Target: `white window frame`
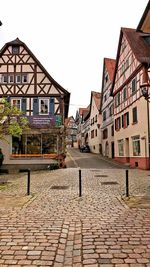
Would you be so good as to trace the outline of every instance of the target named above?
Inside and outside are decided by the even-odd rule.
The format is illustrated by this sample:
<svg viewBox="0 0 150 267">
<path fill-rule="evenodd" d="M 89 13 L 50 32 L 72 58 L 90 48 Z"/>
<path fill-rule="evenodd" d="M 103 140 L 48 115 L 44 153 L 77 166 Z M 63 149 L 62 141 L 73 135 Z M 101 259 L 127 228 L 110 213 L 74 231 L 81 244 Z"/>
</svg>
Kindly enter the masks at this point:
<svg viewBox="0 0 150 267">
<path fill-rule="evenodd" d="M 49 98 L 40 98 L 39 101 L 39 114 L 42 115 L 48 115 L 49 113 Z M 41 101 L 47 101 L 47 108 L 48 106 L 47 112 L 41 112 Z"/>
<path fill-rule="evenodd" d="M 21 106 L 22 102 L 21 102 L 21 98 L 12 98 L 11 101 L 11 105 L 12 107 L 16 107 L 17 109 L 21 111 Z M 18 104 L 16 105 L 13 104 L 14 101 L 19 101 L 20 102 L 19 106 Z"/>
<path fill-rule="evenodd" d="M 138 134 L 137 136 L 133 136 L 132 138 L 132 142 L 133 156 L 136 156 L 134 157 L 139 156 L 141 155 L 141 148 L 140 141 L 140 137 Z"/>
<path fill-rule="evenodd" d="M 120 140 L 118 140 L 118 155 L 120 156 L 124 156 L 124 140 L 122 139 Z"/>
<path fill-rule="evenodd" d="M 26 74 L 22 74 L 22 78 L 21 76 L 22 80 L 22 83 L 28 83 L 28 75 Z M 24 79 L 26 76 L 26 81 L 24 81 Z"/>
<path fill-rule="evenodd" d="M 21 77 L 22 79 L 21 74 L 17 74 L 16 77 L 16 83 L 21 84 L 22 80 Z M 20 81 L 18 81 L 18 77 L 20 77 Z"/>
</svg>

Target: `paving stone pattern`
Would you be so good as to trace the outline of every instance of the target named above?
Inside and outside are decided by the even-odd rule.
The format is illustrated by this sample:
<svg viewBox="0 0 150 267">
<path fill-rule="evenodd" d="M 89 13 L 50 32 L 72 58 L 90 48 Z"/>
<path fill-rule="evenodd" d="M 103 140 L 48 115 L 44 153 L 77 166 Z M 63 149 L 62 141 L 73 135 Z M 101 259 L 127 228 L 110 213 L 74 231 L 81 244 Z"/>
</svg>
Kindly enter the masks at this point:
<svg viewBox="0 0 150 267">
<path fill-rule="evenodd" d="M 17 197 L 23 198 L 26 193 L 26 174 L 20 174 L 14 177 L 6 175 L 10 183 L 0 191 L 1 200 L 8 198 L 10 205 L 0 202 L 0 267 L 44 267 L 48 266 L 59 267 L 110 267 L 114 266 L 119 267 L 150 267 L 150 209 L 128 208 L 121 199 L 125 192 L 125 170 L 118 169 L 110 170 L 82 170 L 82 197 L 79 197 L 79 170 L 75 168 L 61 170 L 34 172 L 31 173 L 31 195 L 24 205 L 19 206 L 9 200 Z M 150 177 L 148 171 L 130 170 L 129 173 L 131 195 L 150 195 Z"/>
</svg>

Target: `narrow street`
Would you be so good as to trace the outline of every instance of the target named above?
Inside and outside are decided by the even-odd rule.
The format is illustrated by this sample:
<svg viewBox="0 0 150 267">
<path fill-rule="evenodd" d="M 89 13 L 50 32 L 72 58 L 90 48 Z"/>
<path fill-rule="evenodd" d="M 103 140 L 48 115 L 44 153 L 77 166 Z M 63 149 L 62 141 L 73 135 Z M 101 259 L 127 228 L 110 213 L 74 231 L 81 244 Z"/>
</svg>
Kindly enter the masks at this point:
<svg viewBox="0 0 150 267">
<path fill-rule="evenodd" d="M 118 163 L 114 160 L 106 158 L 98 154 L 88 153 L 84 153 L 80 152 L 78 148 L 77 148 L 72 147 L 67 149 L 68 155 L 67 162 L 67 166 L 70 167 L 90 168 L 103 169 L 114 169 L 118 168 L 118 169 L 122 168 L 126 168 L 127 167 L 123 165 Z"/>
</svg>

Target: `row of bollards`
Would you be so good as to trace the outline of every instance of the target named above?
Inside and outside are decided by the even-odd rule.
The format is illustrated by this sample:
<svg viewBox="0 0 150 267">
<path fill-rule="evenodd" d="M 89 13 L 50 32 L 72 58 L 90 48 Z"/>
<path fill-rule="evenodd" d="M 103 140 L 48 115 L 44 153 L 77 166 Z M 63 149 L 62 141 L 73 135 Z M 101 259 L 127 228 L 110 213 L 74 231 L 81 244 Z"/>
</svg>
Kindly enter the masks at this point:
<svg viewBox="0 0 150 267">
<path fill-rule="evenodd" d="M 27 195 L 30 195 L 30 169 L 20 169 L 20 172 L 27 172 L 28 176 L 27 174 Z M 129 179 L 128 170 L 126 170 L 126 197 L 129 197 Z M 81 173 L 81 169 L 79 169 L 79 197 L 83 196 L 82 195 L 82 182 Z"/>
<path fill-rule="evenodd" d="M 129 181 L 128 168 L 126 171 L 126 197 L 129 197 Z M 83 196 L 82 195 L 82 184 L 81 173 L 81 169 L 79 169 L 79 197 Z"/>
</svg>

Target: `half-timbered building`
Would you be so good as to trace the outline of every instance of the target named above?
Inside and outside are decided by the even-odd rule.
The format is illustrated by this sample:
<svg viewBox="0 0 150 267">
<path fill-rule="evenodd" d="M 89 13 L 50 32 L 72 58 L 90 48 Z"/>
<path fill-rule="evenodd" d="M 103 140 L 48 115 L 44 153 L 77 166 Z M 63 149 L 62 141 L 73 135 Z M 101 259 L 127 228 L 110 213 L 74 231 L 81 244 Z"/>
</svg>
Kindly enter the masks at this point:
<svg viewBox="0 0 150 267">
<path fill-rule="evenodd" d="M 90 128 L 89 141 L 89 145 L 91 152 L 98 154 L 100 153 L 100 155 L 102 150 L 101 139 L 101 131 L 100 129 L 102 121 L 102 116 L 100 113 L 101 94 L 101 93 L 93 91 L 91 91 L 90 109 L 89 114 L 90 112 Z"/>
<path fill-rule="evenodd" d="M 30 50 L 25 43 L 24 43 L 17 38 L 16 40 L 6 43 L 0 52 L 0 97 L 6 97 L 11 104 L 12 105 L 17 107 L 29 121 L 29 130 L 25 131 L 21 137 L 6 136 L 7 142 L 0 142 L 5 156 L 4 164 L 11 164 L 15 165 L 26 164 L 32 164 L 36 166 L 43 164 L 46 165 L 55 160 L 61 154 L 65 152 L 65 142 L 64 121 L 68 114 L 70 93 L 57 83 L 50 75 Z"/>
<path fill-rule="evenodd" d="M 115 72 L 112 87 L 112 91 L 114 98 L 114 118 L 115 130 L 114 134 L 115 146 L 115 157 L 118 161 L 129 164 L 134 167 L 138 167 L 144 169 L 149 168 L 150 164 L 149 159 L 150 154 L 149 145 L 149 112 L 147 108 L 147 103 L 142 95 L 141 86 L 150 83 L 150 43 L 147 34 L 139 32 L 133 29 L 121 28 L 119 41 L 116 62 Z"/>
<path fill-rule="evenodd" d="M 114 110 L 113 97 L 109 94 L 111 94 L 111 90 L 114 72 L 115 66 L 115 60 L 113 59 L 108 58 L 104 58 L 103 65 L 102 87 L 102 94 L 100 108 L 100 112 L 102 115 L 102 122 L 101 126 L 102 138 L 102 155 L 110 158 L 114 158 L 114 125 L 113 116 Z"/>
</svg>

